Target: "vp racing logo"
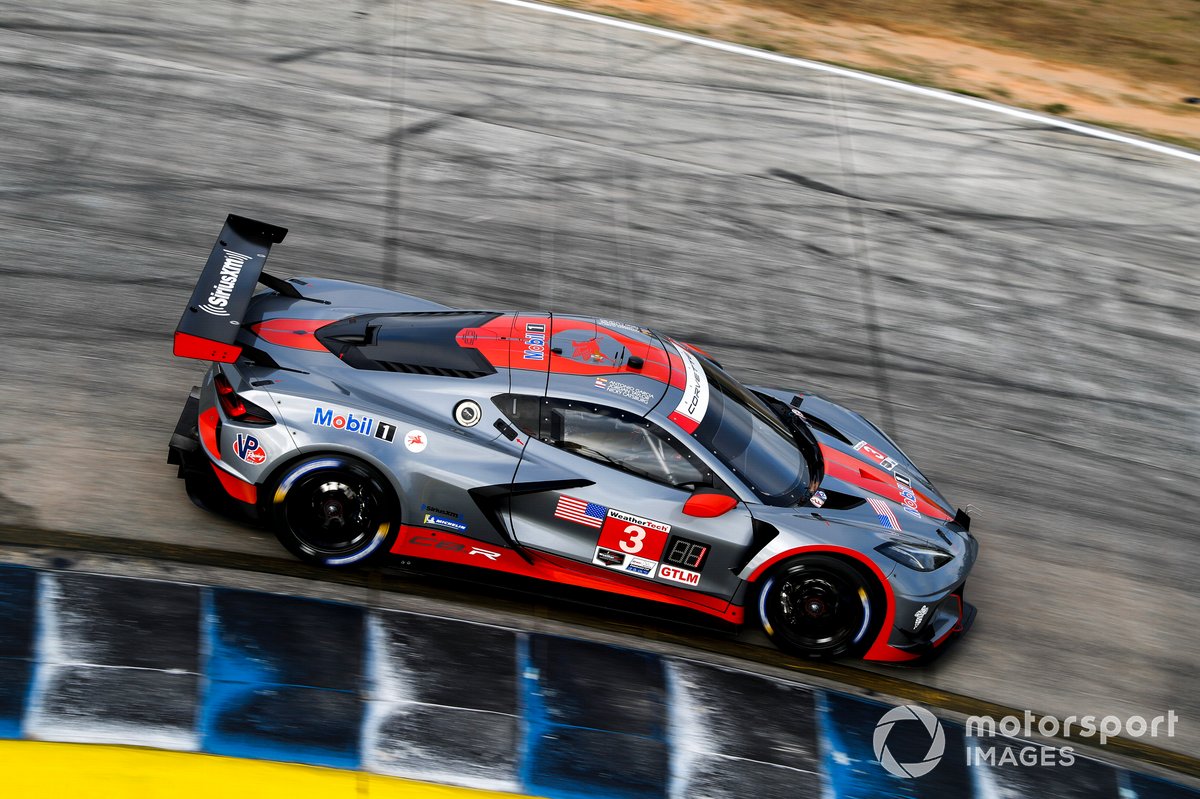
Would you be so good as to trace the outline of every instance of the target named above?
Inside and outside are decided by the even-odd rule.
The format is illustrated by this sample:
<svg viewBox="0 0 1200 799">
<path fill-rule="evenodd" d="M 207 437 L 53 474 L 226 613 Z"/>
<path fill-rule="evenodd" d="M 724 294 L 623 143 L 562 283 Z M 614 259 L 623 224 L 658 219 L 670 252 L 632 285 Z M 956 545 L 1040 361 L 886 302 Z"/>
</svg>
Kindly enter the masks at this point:
<svg viewBox="0 0 1200 799">
<path fill-rule="evenodd" d="M 240 433 L 236 437 L 234 448 L 236 453 L 239 458 L 248 463 L 256 465 L 264 463 L 267 457 L 267 452 L 261 445 L 258 439 L 252 435 L 244 435 Z"/>
<path fill-rule="evenodd" d="M 223 250 L 225 258 L 217 279 L 205 304 L 199 306 L 199 309 L 215 316 L 230 316 L 227 307 L 243 267 L 253 256 L 243 254 L 227 250 Z"/>
<path fill-rule="evenodd" d="M 884 768 L 892 775 L 903 778 L 917 778 L 929 773 L 938 765 L 944 753 L 945 747 L 945 733 L 939 721 L 930 711 L 916 705 L 905 705 L 893 708 L 886 712 L 876 725 L 873 737 L 874 754 Z M 915 762 L 903 763 L 899 762 L 888 747 L 888 738 L 896 724 L 903 721 L 919 723 L 929 737 L 929 747 L 923 758 Z M 917 725 L 905 724 L 904 729 L 915 729 Z"/>
</svg>

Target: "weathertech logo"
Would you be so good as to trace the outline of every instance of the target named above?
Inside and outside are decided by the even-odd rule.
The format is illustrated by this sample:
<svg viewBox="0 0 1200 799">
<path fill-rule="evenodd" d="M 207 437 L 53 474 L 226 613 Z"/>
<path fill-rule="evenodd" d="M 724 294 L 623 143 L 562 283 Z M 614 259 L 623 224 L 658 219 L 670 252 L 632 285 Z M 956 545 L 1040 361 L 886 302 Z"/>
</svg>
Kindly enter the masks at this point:
<svg viewBox="0 0 1200 799">
<path fill-rule="evenodd" d="M 245 264 L 252 256 L 246 255 L 224 249 L 225 259 L 216 282 L 205 304 L 198 306 L 200 310 L 216 316 L 230 316 L 227 308 L 241 271 Z"/>
</svg>

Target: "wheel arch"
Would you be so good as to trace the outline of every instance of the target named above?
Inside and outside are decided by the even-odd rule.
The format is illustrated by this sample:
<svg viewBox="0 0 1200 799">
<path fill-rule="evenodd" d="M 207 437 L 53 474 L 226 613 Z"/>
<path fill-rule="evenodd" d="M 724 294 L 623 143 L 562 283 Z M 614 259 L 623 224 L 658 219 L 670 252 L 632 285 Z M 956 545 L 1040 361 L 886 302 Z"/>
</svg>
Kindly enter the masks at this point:
<svg viewBox="0 0 1200 799">
<path fill-rule="evenodd" d="M 323 446 L 294 450 L 285 458 L 274 464 L 260 484 L 259 505 L 260 510 L 267 510 L 275 501 L 281 479 L 296 463 L 314 457 L 324 456 L 349 458 L 367 465 L 380 475 L 390 489 L 402 512 L 406 505 L 404 488 L 398 481 L 393 469 L 368 453 L 349 447 L 334 445 Z"/>
<path fill-rule="evenodd" d="M 300 559 L 319 566 L 340 567 L 366 563 L 387 553 L 403 527 L 401 497 L 384 469 L 353 451 L 319 449 L 289 457 L 273 468 L 264 486 L 271 490 L 262 492 L 258 504 L 260 518 L 286 548 Z M 292 488 L 303 485 L 309 476 L 323 471 L 337 475 L 357 474 L 375 485 L 375 490 L 386 495 L 382 498 L 386 511 L 375 517 L 369 530 L 374 529 L 374 534 L 366 533 L 367 546 L 340 551 L 322 550 L 302 533 L 297 533 L 288 516 L 288 503 Z"/>
<path fill-rule="evenodd" d="M 758 596 L 764 584 L 763 579 L 779 565 L 794 557 L 809 555 L 822 555 L 829 556 L 848 564 L 876 587 L 884 603 L 882 624 L 863 657 L 868 660 L 897 660 L 887 643 L 894 625 L 895 599 L 890 582 L 880 566 L 863 553 L 850 548 L 826 544 L 811 544 L 788 549 L 776 554 L 756 567 L 747 580 L 751 588 L 749 596 L 752 604 L 757 605 Z"/>
</svg>

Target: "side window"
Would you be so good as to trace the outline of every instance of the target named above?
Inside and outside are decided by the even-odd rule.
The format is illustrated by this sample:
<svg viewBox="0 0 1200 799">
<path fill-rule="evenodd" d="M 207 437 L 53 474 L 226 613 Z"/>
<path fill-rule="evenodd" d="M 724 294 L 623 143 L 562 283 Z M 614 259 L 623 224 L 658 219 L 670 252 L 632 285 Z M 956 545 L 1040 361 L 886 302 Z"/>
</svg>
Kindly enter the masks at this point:
<svg viewBox="0 0 1200 799">
<path fill-rule="evenodd" d="M 544 442 L 589 459 L 666 485 L 713 484 L 713 474 L 683 444 L 655 424 L 635 415 L 603 406 L 563 400 L 544 400 L 542 406 L 540 438 Z"/>
<path fill-rule="evenodd" d="M 539 437 L 539 417 L 541 409 L 541 399 L 537 397 L 513 394 L 502 394 L 494 397 L 493 402 L 501 413 L 506 417 L 524 434 L 529 437 L 535 438 Z"/>
</svg>

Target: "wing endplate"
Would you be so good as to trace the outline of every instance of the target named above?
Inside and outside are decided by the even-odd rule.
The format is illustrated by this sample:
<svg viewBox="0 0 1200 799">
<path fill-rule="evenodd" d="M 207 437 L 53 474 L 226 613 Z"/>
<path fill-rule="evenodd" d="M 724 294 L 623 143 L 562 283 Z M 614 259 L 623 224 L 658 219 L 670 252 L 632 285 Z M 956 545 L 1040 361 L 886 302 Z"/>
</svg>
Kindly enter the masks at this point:
<svg viewBox="0 0 1200 799">
<path fill-rule="evenodd" d="M 285 228 L 230 214 L 207 260 L 176 330 L 174 341 L 174 354 L 183 357 L 232 362 L 240 355 L 241 349 L 235 342 L 248 306 L 260 277 L 271 246 L 282 241 L 288 232 Z"/>
</svg>

